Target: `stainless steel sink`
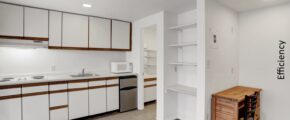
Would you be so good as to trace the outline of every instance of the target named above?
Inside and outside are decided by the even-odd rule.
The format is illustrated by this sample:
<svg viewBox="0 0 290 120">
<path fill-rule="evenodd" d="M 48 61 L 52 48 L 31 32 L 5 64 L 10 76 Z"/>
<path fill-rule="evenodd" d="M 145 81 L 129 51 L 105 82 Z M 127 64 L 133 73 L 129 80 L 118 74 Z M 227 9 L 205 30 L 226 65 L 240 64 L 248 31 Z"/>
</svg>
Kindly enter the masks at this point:
<svg viewBox="0 0 290 120">
<path fill-rule="evenodd" d="M 99 76 L 98 74 L 87 73 L 83 74 L 69 75 L 72 77 L 86 77 Z"/>
</svg>

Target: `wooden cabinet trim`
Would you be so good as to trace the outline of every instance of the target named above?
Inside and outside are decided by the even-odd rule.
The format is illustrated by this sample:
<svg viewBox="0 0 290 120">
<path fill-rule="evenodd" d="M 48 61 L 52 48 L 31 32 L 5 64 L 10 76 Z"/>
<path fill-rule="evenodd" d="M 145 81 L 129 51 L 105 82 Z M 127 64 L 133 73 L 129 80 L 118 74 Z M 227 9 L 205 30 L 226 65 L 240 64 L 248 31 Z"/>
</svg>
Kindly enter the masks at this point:
<svg viewBox="0 0 290 120">
<path fill-rule="evenodd" d="M 54 85 L 67 84 L 69 82 L 67 81 L 55 81 L 53 82 L 49 82 L 49 85 Z"/>
<path fill-rule="evenodd" d="M 21 98 L 23 96 L 20 94 L 15 94 L 17 95 L 12 95 L 4 96 L 0 96 L 0 100 L 5 100 L 10 99 Z"/>
<path fill-rule="evenodd" d="M 82 80 L 73 80 L 67 82 L 69 83 L 82 83 L 90 81 L 88 79 L 84 79 Z"/>
<path fill-rule="evenodd" d="M 22 84 L 23 89 L 24 88 L 29 87 L 44 86 L 49 85 L 49 83 L 47 82 L 43 83 L 34 83 Z"/>
<path fill-rule="evenodd" d="M 50 94 L 65 93 L 68 92 L 68 89 L 62 89 L 64 90 L 59 90 L 49 91 Z"/>
<path fill-rule="evenodd" d="M 3 86 L 0 86 L 0 90 L 7 89 L 21 88 L 21 85 L 7 85 Z"/>
<path fill-rule="evenodd" d="M 144 86 L 145 88 L 157 86 L 157 84 L 151 84 L 153 85 L 148 85 Z"/>
<path fill-rule="evenodd" d="M 107 85 L 105 86 L 109 88 L 110 87 L 115 87 L 120 85 L 118 84 L 110 84 L 112 85 Z"/>
<path fill-rule="evenodd" d="M 22 97 L 27 97 L 36 96 L 49 94 L 49 92 L 47 91 L 43 91 L 45 92 L 36 92 L 32 93 L 22 94 Z"/>
<path fill-rule="evenodd" d="M 120 78 L 118 77 L 105 77 L 106 80 L 114 80 Z"/>
<path fill-rule="evenodd" d="M 108 86 L 106 85 L 101 85 L 99 86 L 90 86 L 89 89 L 95 89 L 106 88 Z"/>
<path fill-rule="evenodd" d="M 155 77 L 153 78 L 145 78 L 144 80 L 145 82 L 156 81 L 158 79 Z"/>
<path fill-rule="evenodd" d="M 68 105 L 61 105 L 59 106 L 50 107 L 49 109 L 51 111 L 61 109 L 68 108 Z"/>
<path fill-rule="evenodd" d="M 84 88 L 74 88 L 68 89 L 68 92 L 72 92 L 79 91 L 88 90 L 90 88 L 86 87 L 82 87 Z"/>
</svg>

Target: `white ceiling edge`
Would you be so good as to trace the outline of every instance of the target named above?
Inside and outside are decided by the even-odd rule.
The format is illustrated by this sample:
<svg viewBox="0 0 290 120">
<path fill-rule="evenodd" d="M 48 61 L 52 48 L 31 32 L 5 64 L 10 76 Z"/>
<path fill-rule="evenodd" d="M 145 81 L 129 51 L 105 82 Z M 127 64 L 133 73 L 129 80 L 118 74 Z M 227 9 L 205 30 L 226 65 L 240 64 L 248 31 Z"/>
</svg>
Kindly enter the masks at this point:
<svg viewBox="0 0 290 120">
<path fill-rule="evenodd" d="M 134 21 L 145 17 L 161 11 L 168 11 L 178 13 L 184 12 L 191 9 L 194 9 L 195 7 L 196 0 L 0 0 L 0 2 L 4 2 L 22 5 L 26 6 L 37 7 L 41 8 L 54 10 L 75 13 L 82 14 L 92 16 L 97 16 L 101 17 L 121 20 L 128 21 Z M 81 5 L 85 3 L 93 5 L 91 8 L 85 8 Z"/>
<path fill-rule="evenodd" d="M 240 13 L 241 12 L 246 12 L 261 9 L 265 8 L 272 7 L 284 4 L 286 4 L 290 3 L 290 0 L 215 0 L 227 7 L 235 11 Z"/>
</svg>

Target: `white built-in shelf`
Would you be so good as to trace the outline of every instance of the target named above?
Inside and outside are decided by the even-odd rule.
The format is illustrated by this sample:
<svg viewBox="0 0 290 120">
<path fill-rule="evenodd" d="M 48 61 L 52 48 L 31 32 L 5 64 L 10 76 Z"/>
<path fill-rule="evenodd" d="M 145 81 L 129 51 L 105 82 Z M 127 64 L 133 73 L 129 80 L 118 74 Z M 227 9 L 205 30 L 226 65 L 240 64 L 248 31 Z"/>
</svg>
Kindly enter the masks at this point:
<svg viewBox="0 0 290 120">
<path fill-rule="evenodd" d="M 189 23 L 191 24 L 186 24 L 174 26 L 169 28 L 171 30 L 181 30 L 189 28 L 192 28 L 197 26 L 197 23 Z"/>
<path fill-rule="evenodd" d="M 197 43 L 193 42 L 189 42 L 185 43 L 177 43 L 169 45 L 167 46 L 172 47 L 179 47 L 192 46 L 197 46 Z"/>
<path fill-rule="evenodd" d="M 197 64 L 195 63 L 181 62 L 173 62 L 168 64 L 173 65 L 186 66 L 197 66 Z"/>
<path fill-rule="evenodd" d="M 154 56 L 143 56 L 146 58 L 157 58 Z"/>
<path fill-rule="evenodd" d="M 147 63 L 144 65 L 149 66 L 156 66 L 156 64 L 147 64 Z"/>
<path fill-rule="evenodd" d="M 156 52 L 156 50 L 148 49 L 144 49 L 144 51 L 149 52 Z"/>
<path fill-rule="evenodd" d="M 167 91 L 171 91 L 179 93 L 184 94 L 195 96 L 196 96 L 196 93 L 197 89 L 193 87 L 190 87 L 182 85 L 172 85 L 174 86 L 169 86 L 167 89 Z"/>
</svg>

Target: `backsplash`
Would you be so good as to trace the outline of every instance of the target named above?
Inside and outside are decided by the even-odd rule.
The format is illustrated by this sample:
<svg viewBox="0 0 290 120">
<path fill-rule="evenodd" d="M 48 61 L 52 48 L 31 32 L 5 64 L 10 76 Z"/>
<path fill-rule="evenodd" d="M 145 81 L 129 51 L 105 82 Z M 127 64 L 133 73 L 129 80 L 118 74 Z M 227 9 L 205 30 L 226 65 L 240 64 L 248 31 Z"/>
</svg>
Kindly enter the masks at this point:
<svg viewBox="0 0 290 120">
<path fill-rule="evenodd" d="M 92 70 L 96 71 L 109 72 L 110 70 L 110 61 L 126 61 L 126 56 L 125 52 L 100 51 L 76 51 L 56 50 L 52 50 L 44 48 L 20 48 L 4 47 L 0 47 L 0 57 L 1 55 L 0 64 L 0 75 L 23 74 L 36 74 L 43 73 L 76 72 L 80 72 L 84 68 L 87 70 Z"/>
</svg>

